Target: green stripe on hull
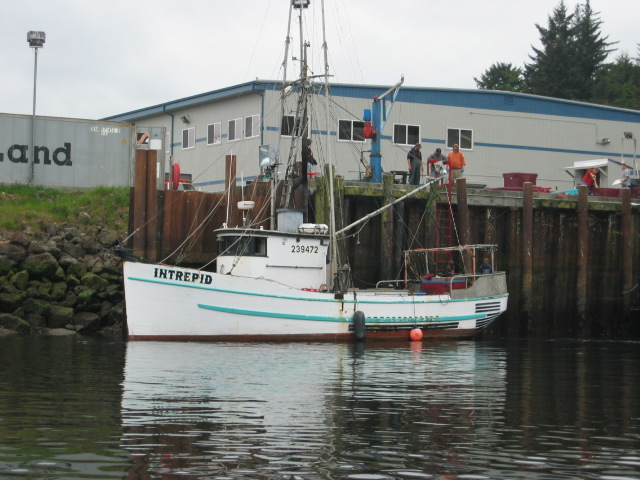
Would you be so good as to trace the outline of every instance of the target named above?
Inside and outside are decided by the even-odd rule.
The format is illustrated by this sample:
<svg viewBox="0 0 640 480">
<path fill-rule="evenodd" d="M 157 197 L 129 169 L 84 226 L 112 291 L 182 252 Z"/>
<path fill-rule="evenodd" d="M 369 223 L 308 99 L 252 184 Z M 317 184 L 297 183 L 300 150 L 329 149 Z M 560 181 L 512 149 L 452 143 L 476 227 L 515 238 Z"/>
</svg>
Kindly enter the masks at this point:
<svg viewBox="0 0 640 480">
<path fill-rule="evenodd" d="M 352 322 L 352 318 L 295 314 L 290 314 L 251 310 L 227 307 L 222 307 L 202 304 L 198 304 L 198 308 L 232 314 L 296 320 L 301 320 L 325 322 L 343 322 L 348 323 Z M 482 319 L 487 317 L 486 313 L 479 315 L 467 315 L 440 317 L 406 317 L 402 318 L 392 317 L 375 317 L 366 319 L 366 323 L 377 324 L 397 324 L 401 323 L 430 322 L 435 323 Z"/>
</svg>

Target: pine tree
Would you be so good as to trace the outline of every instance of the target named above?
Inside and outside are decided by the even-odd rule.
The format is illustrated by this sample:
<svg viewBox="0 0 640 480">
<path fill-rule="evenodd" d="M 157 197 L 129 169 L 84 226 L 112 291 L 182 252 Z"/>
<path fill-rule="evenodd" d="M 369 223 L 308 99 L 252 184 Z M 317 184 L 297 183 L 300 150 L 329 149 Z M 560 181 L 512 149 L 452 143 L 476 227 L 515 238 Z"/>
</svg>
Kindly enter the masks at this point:
<svg viewBox="0 0 640 480">
<path fill-rule="evenodd" d="M 638 58 L 632 58 L 625 54 L 620 55 L 614 64 L 606 63 L 607 57 L 616 49 L 610 48 L 618 42 L 608 42 L 608 36 L 602 36 L 601 31 L 602 22 L 591 7 L 590 0 L 584 0 L 584 4 L 577 4 L 573 14 L 569 14 L 565 2 L 561 0 L 548 18 L 546 27 L 535 25 L 540 35 L 541 48 L 532 47 L 534 53 L 529 56 L 531 62 L 522 69 L 515 67 L 510 63 L 496 62 L 478 78 L 473 77 L 478 88 L 522 92 L 552 97 L 599 103 L 625 108 L 640 109 L 640 44 L 638 44 Z"/>
<path fill-rule="evenodd" d="M 523 90 L 524 86 L 522 73 L 522 69 L 514 66 L 510 63 L 499 62 L 492 65 L 478 78 L 474 77 L 477 88 L 481 89 L 520 92 Z"/>
<path fill-rule="evenodd" d="M 640 109 L 640 58 L 633 59 L 628 55 L 624 53 L 617 58 L 615 63 L 602 68 L 598 76 L 594 90 L 594 102 L 623 108 Z"/>
<path fill-rule="evenodd" d="M 573 20 L 575 39 L 574 45 L 576 50 L 575 56 L 576 68 L 575 75 L 571 78 L 573 98 L 578 100 L 593 101 L 595 84 L 598 72 L 606 66 L 605 61 L 613 49 L 608 48 L 618 42 L 607 42 L 608 37 L 601 37 L 600 30 L 602 23 L 598 17 L 598 13 L 591 9 L 590 0 L 586 0 L 585 5 L 576 5 Z"/>
<path fill-rule="evenodd" d="M 575 85 L 571 78 L 581 70 L 576 58 L 577 52 L 575 30 L 573 23 L 574 16 L 568 13 L 564 0 L 561 0 L 558 6 L 554 8 L 552 15 L 548 17 L 547 28 L 535 24 L 540 36 L 540 41 L 542 45 L 540 49 L 533 47 L 534 55 L 529 55 L 533 63 L 525 64 L 524 74 L 526 89 L 528 93 L 559 98 L 575 98 Z"/>
</svg>

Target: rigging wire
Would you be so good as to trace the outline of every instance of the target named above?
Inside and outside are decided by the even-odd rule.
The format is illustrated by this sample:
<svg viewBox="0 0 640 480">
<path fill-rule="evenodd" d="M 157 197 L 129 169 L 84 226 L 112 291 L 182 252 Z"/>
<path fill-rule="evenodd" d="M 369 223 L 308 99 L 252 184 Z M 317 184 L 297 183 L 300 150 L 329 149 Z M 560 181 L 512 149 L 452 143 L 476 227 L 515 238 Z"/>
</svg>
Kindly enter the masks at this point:
<svg viewBox="0 0 640 480">
<path fill-rule="evenodd" d="M 245 81 L 246 81 L 250 69 L 258 46 L 260 43 L 261 34 L 268 16 L 268 12 L 271 5 L 271 0 L 269 0 L 267 4 L 265 12 L 262 18 L 262 22 L 259 29 L 254 48 L 247 66 L 247 70 L 244 77 Z"/>
</svg>

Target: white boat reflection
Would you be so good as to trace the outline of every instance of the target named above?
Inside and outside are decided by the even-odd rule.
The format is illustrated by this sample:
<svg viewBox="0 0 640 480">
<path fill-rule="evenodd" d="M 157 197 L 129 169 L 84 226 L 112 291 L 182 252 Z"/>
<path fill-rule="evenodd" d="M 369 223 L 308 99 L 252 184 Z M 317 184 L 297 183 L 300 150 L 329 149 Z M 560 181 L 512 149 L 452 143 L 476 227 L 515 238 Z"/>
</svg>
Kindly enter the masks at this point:
<svg viewBox="0 0 640 480">
<path fill-rule="evenodd" d="M 127 347 L 122 406 L 123 432 L 122 446 L 130 451 L 134 464 L 127 478 L 164 478 L 182 472 L 202 478 L 213 478 L 217 475 L 233 478 L 259 477 L 287 473 L 304 476 L 312 475 L 320 463 L 330 462 L 350 468 L 364 460 L 358 446 L 370 443 L 374 436 L 379 448 L 390 450 L 423 449 L 427 441 L 431 448 L 446 448 L 440 434 L 445 431 L 451 439 L 451 428 L 474 427 L 460 430 L 460 441 L 468 441 L 503 412 L 505 395 L 505 351 L 471 341 L 448 341 L 429 344 L 403 342 L 397 345 L 359 346 L 340 344 L 245 344 L 146 342 L 130 342 Z M 406 438 L 415 445 L 398 445 L 397 434 Z"/>
</svg>

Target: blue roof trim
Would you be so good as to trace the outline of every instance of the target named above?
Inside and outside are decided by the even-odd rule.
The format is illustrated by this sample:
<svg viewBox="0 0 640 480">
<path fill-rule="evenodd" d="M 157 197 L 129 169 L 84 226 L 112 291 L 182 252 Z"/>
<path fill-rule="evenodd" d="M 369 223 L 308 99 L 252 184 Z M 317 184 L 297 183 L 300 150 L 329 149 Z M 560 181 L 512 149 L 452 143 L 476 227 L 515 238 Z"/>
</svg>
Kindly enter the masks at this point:
<svg viewBox="0 0 640 480">
<path fill-rule="evenodd" d="M 395 101 L 420 104 L 479 109 L 506 112 L 536 114 L 640 123 L 640 111 L 520 93 L 488 90 L 474 90 L 413 87 L 402 86 Z M 283 82 L 268 80 L 257 80 L 188 97 L 145 108 L 103 118 L 106 121 L 129 121 L 182 108 L 248 93 L 278 90 Z M 332 95 L 370 100 L 387 90 L 389 86 L 358 85 L 352 84 L 329 84 Z"/>
<path fill-rule="evenodd" d="M 248 93 L 280 89 L 282 82 L 275 81 L 261 81 L 259 80 L 220 89 L 175 100 L 149 107 L 111 116 L 105 118 L 116 118 L 120 121 L 128 121 L 158 114 L 170 112 L 174 110 L 195 105 Z"/>
<path fill-rule="evenodd" d="M 401 87 L 396 100 L 401 102 L 456 107 L 481 109 L 507 112 L 537 114 L 620 121 L 635 123 L 640 123 L 640 111 L 631 110 L 587 103 L 519 93 L 487 90 L 440 89 L 416 87 Z M 331 87 L 333 95 L 355 98 L 371 99 L 375 95 L 382 93 L 378 87 L 347 85 L 335 85 Z"/>
</svg>

